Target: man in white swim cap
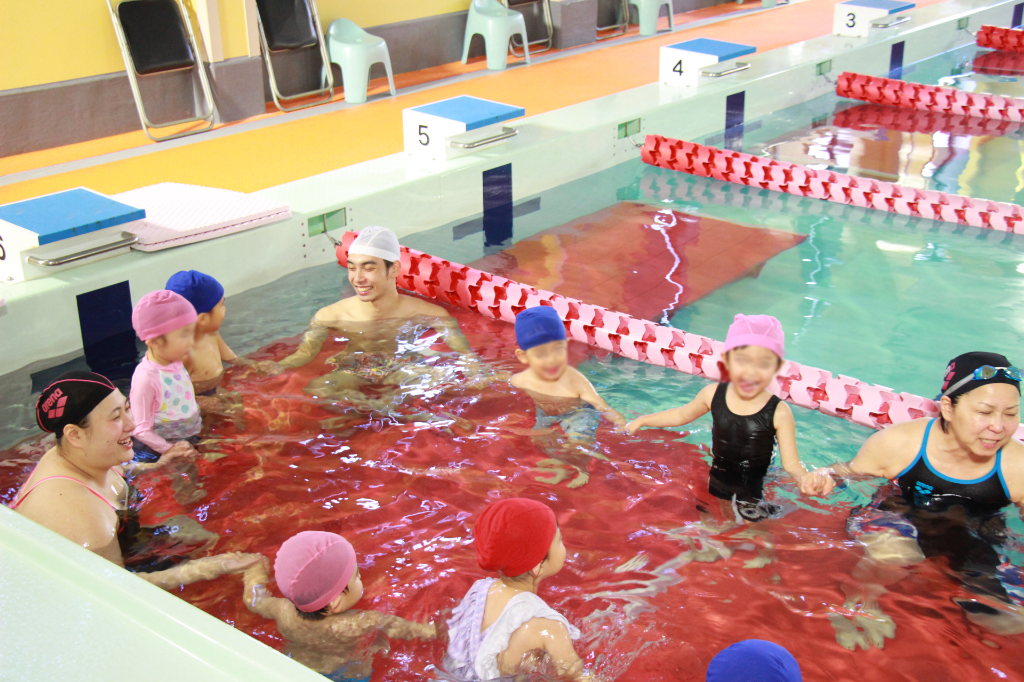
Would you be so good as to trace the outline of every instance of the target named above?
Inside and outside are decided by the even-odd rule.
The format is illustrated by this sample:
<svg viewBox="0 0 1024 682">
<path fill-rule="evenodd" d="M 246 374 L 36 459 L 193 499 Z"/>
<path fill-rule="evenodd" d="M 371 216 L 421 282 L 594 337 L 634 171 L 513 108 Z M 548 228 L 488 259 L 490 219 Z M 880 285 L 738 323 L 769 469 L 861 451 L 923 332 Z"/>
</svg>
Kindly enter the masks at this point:
<svg viewBox="0 0 1024 682">
<path fill-rule="evenodd" d="M 318 310 L 299 349 L 280 363 L 286 367 L 298 367 L 311 361 L 320 351 L 328 337 L 336 337 L 347 342 L 343 350 L 327 361 L 338 369 L 311 382 L 305 391 L 319 397 L 346 400 L 364 412 L 382 412 L 393 403 L 401 386 L 414 378 L 429 374 L 442 383 L 453 368 L 426 365 L 421 358 L 434 354 L 429 347 L 436 339 L 419 340 L 430 328 L 442 334 L 448 347 L 460 354 L 471 353 L 470 348 L 455 319 L 443 308 L 419 298 L 398 293 L 397 282 L 401 269 L 401 254 L 398 237 L 386 227 L 365 227 L 350 246 L 347 256 L 348 280 L 356 294 Z M 381 397 L 368 399 L 365 389 L 370 387 Z"/>
</svg>

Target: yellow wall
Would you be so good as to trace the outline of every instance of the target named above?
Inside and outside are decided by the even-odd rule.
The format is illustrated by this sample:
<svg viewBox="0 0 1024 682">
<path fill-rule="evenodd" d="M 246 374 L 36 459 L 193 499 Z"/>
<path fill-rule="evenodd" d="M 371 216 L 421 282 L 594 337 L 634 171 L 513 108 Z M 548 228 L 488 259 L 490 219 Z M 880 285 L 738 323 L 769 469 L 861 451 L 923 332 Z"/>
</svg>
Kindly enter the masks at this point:
<svg viewBox="0 0 1024 682">
<path fill-rule="evenodd" d="M 27 87 L 122 71 L 124 67 L 105 0 L 0 0 L 0 90 Z M 467 10 L 470 0 L 316 0 L 325 32 L 333 19 L 344 17 L 366 27 Z M 249 52 L 245 22 L 244 0 L 218 0 L 224 58 L 245 57 Z M 194 26 L 197 35 L 200 27 Z"/>
</svg>

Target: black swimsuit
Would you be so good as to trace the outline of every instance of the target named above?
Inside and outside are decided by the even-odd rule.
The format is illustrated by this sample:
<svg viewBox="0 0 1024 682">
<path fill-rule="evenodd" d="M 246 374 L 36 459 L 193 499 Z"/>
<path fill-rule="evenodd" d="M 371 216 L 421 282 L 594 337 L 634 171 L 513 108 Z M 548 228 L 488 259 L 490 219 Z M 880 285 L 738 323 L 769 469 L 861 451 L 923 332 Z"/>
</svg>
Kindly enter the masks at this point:
<svg viewBox="0 0 1024 682">
<path fill-rule="evenodd" d="M 1002 509 L 1012 503 L 1001 468 L 1002 450 L 997 452 L 992 470 L 983 476 L 969 480 L 952 478 L 937 471 L 928 460 L 927 444 L 935 419 L 928 425 L 919 451 L 913 462 L 895 477 L 899 493 L 889 488 L 879 491 L 874 506 L 883 511 L 899 513 L 916 527 L 918 544 L 926 557 L 946 556 L 951 570 L 958 574 L 969 589 L 1007 600 L 1006 590 L 996 575 L 1003 560 L 998 549 L 1006 541 L 1007 531 Z"/>
<path fill-rule="evenodd" d="M 713 418 L 712 439 L 712 462 L 709 483 L 709 492 L 719 498 L 757 504 L 762 498 L 763 480 L 771 463 L 776 442 L 776 431 L 774 425 L 774 414 L 780 399 L 773 395 L 761 410 L 751 415 L 737 415 L 728 408 L 726 400 L 727 383 L 721 383 L 716 390 L 711 403 L 711 413 Z"/>
</svg>

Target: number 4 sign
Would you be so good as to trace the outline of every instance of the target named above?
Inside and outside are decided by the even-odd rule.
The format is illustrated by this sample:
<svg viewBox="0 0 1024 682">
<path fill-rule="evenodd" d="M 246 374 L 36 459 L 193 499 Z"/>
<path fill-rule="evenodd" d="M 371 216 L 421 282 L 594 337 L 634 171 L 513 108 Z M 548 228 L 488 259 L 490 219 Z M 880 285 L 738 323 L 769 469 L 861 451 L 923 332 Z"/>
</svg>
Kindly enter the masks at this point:
<svg viewBox="0 0 1024 682">
<path fill-rule="evenodd" d="M 912 9 L 916 6 L 912 3 L 895 0 L 850 0 L 835 5 L 834 13 L 833 34 L 841 36 L 860 37 L 867 37 L 873 21 L 896 13 Z"/>
<path fill-rule="evenodd" d="M 660 82 L 666 85 L 681 87 L 694 87 L 698 85 L 701 70 L 705 67 L 734 59 L 755 52 L 756 48 L 752 46 L 703 38 L 699 38 L 672 45 L 660 47 L 659 66 Z"/>
</svg>

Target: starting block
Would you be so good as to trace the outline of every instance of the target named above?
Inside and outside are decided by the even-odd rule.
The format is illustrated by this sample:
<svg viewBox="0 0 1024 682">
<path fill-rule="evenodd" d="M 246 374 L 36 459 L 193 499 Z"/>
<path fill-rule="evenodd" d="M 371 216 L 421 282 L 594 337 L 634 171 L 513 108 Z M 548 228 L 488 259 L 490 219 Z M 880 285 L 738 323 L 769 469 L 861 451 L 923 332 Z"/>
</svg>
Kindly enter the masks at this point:
<svg viewBox="0 0 1024 682">
<path fill-rule="evenodd" d="M 86 188 L 78 188 L 0 206 L 0 283 L 10 284 L 42 277 L 53 273 L 127 252 L 139 238 L 127 230 L 147 216 L 145 210 L 122 203 Z"/>
<path fill-rule="evenodd" d="M 443 161 L 502 143 L 517 134 L 517 129 L 502 125 L 506 121 L 524 116 L 526 112 L 524 108 L 470 96 L 457 97 L 403 110 L 403 128 L 404 148 L 407 155 L 421 160 L 434 161 Z"/>
<path fill-rule="evenodd" d="M 704 38 L 698 38 L 660 48 L 659 67 L 660 83 L 667 85 L 681 87 L 697 87 L 701 75 L 716 77 L 727 75 L 748 68 L 749 64 L 736 63 L 730 67 L 710 70 L 704 68 L 714 65 L 733 61 L 740 57 L 756 52 L 756 47 L 747 45 Z"/>
<path fill-rule="evenodd" d="M 834 14 L 833 34 L 841 36 L 854 37 L 868 37 L 871 26 L 881 24 L 880 20 L 900 12 L 911 10 L 915 8 L 915 3 L 898 0 L 850 0 L 835 5 Z M 909 21 L 910 17 L 893 17 L 877 27 L 882 28 Z"/>
</svg>

